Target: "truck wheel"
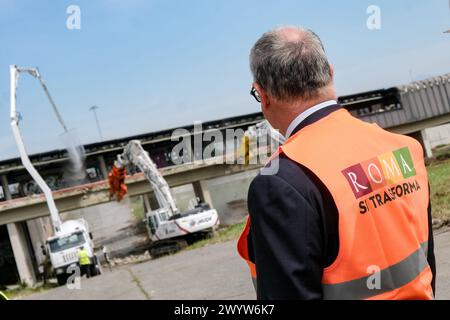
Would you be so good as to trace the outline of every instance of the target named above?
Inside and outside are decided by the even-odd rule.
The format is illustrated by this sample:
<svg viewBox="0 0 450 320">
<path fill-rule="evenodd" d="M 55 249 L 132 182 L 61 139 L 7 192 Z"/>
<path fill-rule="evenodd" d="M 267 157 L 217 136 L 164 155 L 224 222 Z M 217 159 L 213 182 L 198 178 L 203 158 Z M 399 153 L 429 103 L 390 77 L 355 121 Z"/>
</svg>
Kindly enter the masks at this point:
<svg viewBox="0 0 450 320">
<path fill-rule="evenodd" d="M 61 286 L 65 285 L 67 284 L 68 276 L 65 274 L 61 274 L 56 276 L 58 285 Z"/>
<path fill-rule="evenodd" d="M 91 271 L 92 278 L 93 277 L 99 275 L 103 272 L 101 272 L 101 267 L 96 256 L 95 256 L 93 260 L 94 260 L 92 264 L 90 265 Z"/>
<path fill-rule="evenodd" d="M 93 277 L 97 276 L 97 269 L 95 264 L 93 262 L 90 266 L 89 264 L 90 272 L 90 276 Z"/>
</svg>

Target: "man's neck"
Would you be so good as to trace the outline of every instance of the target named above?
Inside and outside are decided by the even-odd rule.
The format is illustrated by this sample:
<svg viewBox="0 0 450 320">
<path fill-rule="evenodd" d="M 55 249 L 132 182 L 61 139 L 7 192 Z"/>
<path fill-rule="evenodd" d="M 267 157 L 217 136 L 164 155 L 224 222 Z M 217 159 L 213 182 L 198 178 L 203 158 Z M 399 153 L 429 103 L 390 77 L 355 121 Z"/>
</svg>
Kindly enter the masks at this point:
<svg viewBox="0 0 450 320">
<path fill-rule="evenodd" d="M 333 99 L 334 100 L 328 100 L 317 104 L 311 107 L 300 113 L 297 117 L 292 120 L 287 129 L 284 135 L 286 137 L 284 138 L 289 138 L 296 129 L 297 128 L 308 118 L 312 115 L 324 109 L 329 109 L 329 107 L 335 106 L 337 105 L 337 101 Z"/>
<path fill-rule="evenodd" d="M 314 99 L 306 100 L 300 100 L 293 103 L 287 104 L 281 107 L 287 111 L 283 118 L 280 122 L 279 130 L 281 134 L 286 135 L 287 130 L 289 126 L 292 122 L 296 118 L 302 113 L 315 106 L 321 103 L 331 100 L 337 100 L 336 95 L 333 90 L 331 94 L 322 95 Z"/>
</svg>

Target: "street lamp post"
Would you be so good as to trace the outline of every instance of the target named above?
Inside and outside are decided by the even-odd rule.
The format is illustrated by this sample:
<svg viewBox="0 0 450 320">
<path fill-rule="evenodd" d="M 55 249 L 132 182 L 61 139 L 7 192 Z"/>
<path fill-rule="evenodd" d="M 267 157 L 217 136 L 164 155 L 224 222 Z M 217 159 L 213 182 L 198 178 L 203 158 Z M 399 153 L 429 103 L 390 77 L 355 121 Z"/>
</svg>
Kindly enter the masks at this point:
<svg viewBox="0 0 450 320">
<path fill-rule="evenodd" d="M 100 108 L 99 107 L 95 105 L 94 105 L 89 108 L 89 111 L 93 111 L 97 127 L 100 137 L 101 140 L 103 140 L 103 136 L 99 122 L 96 110 Z"/>
</svg>

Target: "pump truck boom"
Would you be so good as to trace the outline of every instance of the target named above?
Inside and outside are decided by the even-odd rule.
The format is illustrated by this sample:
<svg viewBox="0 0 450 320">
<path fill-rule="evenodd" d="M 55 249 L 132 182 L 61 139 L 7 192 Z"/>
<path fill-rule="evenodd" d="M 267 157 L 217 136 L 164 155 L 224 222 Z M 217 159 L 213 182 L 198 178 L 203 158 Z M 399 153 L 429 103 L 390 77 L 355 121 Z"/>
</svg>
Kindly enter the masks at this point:
<svg viewBox="0 0 450 320">
<path fill-rule="evenodd" d="M 19 127 L 20 118 L 16 108 L 16 98 L 19 76 L 22 73 L 27 73 L 37 79 L 38 79 L 61 125 L 67 134 L 68 130 L 37 68 L 22 68 L 12 65 L 10 69 L 10 115 L 12 131 L 16 142 L 22 163 L 28 172 L 43 192 L 49 209 L 53 230 L 53 234 L 46 242 L 44 254 L 48 254 L 59 285 L 65 284 L 69 276 L 74 273 L 78 263 L 78 248 L 83 247 L 88 252 L 91 262 L 91 275 L 97 275 L 101 273 L 101 269 L 100 264 L 94 252 L 94 246 L 87 222 L 83 219 L 62 222 L 54 200 L 52 192 L 44 180 L 32 164 L 28 156 L 21 134 Z"/>
<path fill-rule="evenodd" d="M 159 208 L 146 212 L 144 221 L 146 224 L 151 243 L 150 250 L 150 254 L 155 257 L 168 252 L 176 251 L 187 245 L 190 241 L 198 237 L 209 235 L 215 232 L 219 224 L 219 218 L 216 210 L 212 208 L 206 203 L 199 203 L 197 199 L 194 207 L 189 210 L 182 212 L 179 210 L 174 199 L 167 182 L 159 171 L 147 152 L 143 148 L 139 140 L 131 140 L 124 149 L 123 153 L 117 156 L 114 166 L 109 175 L 110 191 L 111 196 L 116 195 L 119 202 L 126 193 L 125 178 L 126 166 L 134 166 L 140 169 L 148 180 L 154 192 Z"/>
</svg>

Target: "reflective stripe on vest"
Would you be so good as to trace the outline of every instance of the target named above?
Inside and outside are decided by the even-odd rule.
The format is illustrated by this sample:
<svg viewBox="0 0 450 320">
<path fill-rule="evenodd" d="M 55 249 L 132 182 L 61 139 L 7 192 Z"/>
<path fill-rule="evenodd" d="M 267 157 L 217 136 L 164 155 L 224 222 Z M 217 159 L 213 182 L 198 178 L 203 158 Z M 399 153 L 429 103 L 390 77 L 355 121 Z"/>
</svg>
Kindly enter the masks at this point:
<svg viewBox="0 0 450 320">
<path fill-rule="evenodd" d="M 432 274 L 427 262 L 425 253 L 428 240 L 428 212 L 429 195 L 427 173 L 420 144 L 412 138 L 387 132 L 376 125 L 364 122 L 353 117 L 345 109 L 341 109 L 302 129 L 288 139 L 278 152 L 312 171 L 324 184 L 331 193 L 339 214 L 339 252 L 335 261 L 323 271 L 322 283 L 324 299 L 433 299 L 431 286 Z M 249 262 L 246 243 L 248 230 L 244 230 L 238 245 L 241 256 Z M 250 228 L 250 221 L 245 228 Z"/>
<path fill-rule="evenodd" d="M 379 277 L 379 287 L 374 286 L 369 284 L 373 280 L 374 275 L 367 276 L 357 279 L 335 284 L 325 284 L 322 286 L 324 299 L 335 300 L 366 299 L 373 296 L 397 289 L 417 278 L 428 266 L 428 262 L 426 256 L 428 246 L 428 242 L 421 244 L 421 247 L 408 257 L 396 264 L 380 271 L 375 277 Z"/>
</svg>

